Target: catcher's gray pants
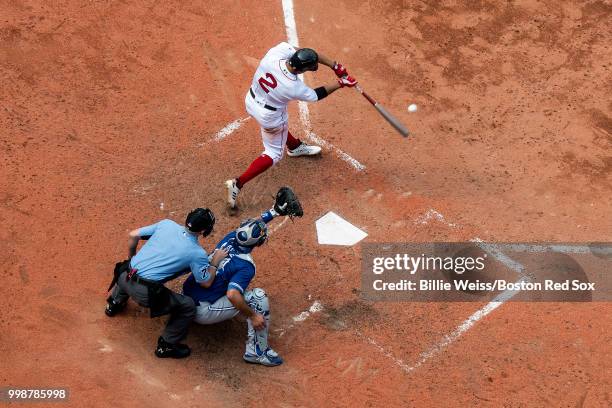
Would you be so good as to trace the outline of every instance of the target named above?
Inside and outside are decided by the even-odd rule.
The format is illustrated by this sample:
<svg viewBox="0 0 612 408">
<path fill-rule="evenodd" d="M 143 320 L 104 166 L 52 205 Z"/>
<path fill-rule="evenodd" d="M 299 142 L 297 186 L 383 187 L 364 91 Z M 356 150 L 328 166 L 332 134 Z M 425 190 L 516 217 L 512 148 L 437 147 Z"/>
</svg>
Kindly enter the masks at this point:
<svg viewBox="0 0 612 408">
<path fill-rule="evenodd" d="M 184 338 L 187 334 L 188 327 L 195 315 L 196 309 L 193 299 L 184 295 L 170 291 L 169 304 L 167 309 L 170 316 L 165 328 L 161 336 L 168 343 L 175 344 Z M 111 295 L 114 301 L 118 303 L 126 302 L 130 297 L 140 305 L 144 307 L 149 307 L 149 296 L 148 287 L 142 284 L 131 281 L 126 281 L 126 276 L 127 272 L 123 272 L 120 276 L 113 290 Z"/>
<path fill-rule="evenodd" d="M 245 300 L 251 309 L 264 316 L 266 324 L 265 330 L 255 331 L 249 318 L 247 319 L 248 329 L 248 336 L 246 344 L 247 353 L 253 354 L 256 347 L 263 351 L 268 348 L 268 334 L 270 322 L 270 310 L 268 298 L 264 290 L 260 288 L 255 288 L 244 293 Z M 195 322 L 201 324 L 212 324 L 231 319 L 239 314 L 239 312 L 230 301 L 227 296 L 223 296 L 214 303 L 204 302 L 200 302 L 196 310 Z"/>
</svg>

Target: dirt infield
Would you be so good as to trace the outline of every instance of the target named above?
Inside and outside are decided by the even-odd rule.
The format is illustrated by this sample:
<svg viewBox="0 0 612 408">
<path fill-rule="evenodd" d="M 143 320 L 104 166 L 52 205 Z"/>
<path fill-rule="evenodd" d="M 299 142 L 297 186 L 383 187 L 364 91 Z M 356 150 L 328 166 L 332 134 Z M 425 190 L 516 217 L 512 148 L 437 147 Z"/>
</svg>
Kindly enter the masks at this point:
<svg viewBox="0 0 612 408">
<path fill-rule="evenodd" d="M 246 186 L 239 199 L 240 215 L 231 218 L 225 211 L 223 181 L 238 174 L 262 151 L 258 128 L 250 119 L 218 142 L 214 136 L 229 123 L 246 117 L 243 98 L 259 60 L 268 48 L 287 38 L 281 2 L 220 1 L 204 4 L 149 0 L 141 2 L 0 2 L 0 159 L 0 257 L 4 278 L 0 299 L 0 386 L 70 387 L 70 406 L 128 407 L 207 406 L 571 406 L 611 406 L 612 310 L 609 303 L 506 303 L 481 319 L 457 339 L 439 348 L 441 341 L 484 305 L 476 303 L 373 303 L 360 299 L 360 248 L 318 246 L 313 222 L 331 209 L 368 232 L 368 242 L 402 241 L 547 241 L 580 242 L 609 241 L 612 234 L 612 52 L 611 1 L 387 1 L 295 1 L 295 18 L 301 46 L 311 46 L 343 62 L 360 83 L 406 124 L 414 136 L 402 140 L 354 90 L 343 89 L 309 108 L 312 132 L 332 145 L 319 158 L 288 158 Z M 187 361 L 158 360 L 152 353 L 163 319 L 148 319 L 146 310 L 131 304 L 126 313 L 110 320 L 103 312 L 112 265 L 126 254 L 126 231 L 165 217 L 181 222 L 187 210 L 208 205 L 218 216 L 214 234 L 203 242 L 207 250 L 243 218 L 260 213 L 281 184 L 296 188 L 307 214 L 295 223 L 273 224 L 270 243 L 254 252 L 258 267 L 255 283 L 268 291 L 272 305 L 272 344 L 287 363 L 273 369 L 242 363 L 245 324 L 236 320 L 211 327 L 194 327 L 187 340 L 194 353 Z M 292 105 L 290 128 L 297 137 L 307 138 L 296 107 Z M 311 86 L 333 79 L 333 72 L 323 69 L 305 77 Z M 338 148 L 366 167 L 360 171 L 337 155 Z M 323 308 L 298 318 L 318 300 Z M 409 103 L 419 104 L 418 113 L 407 113 Z"/>
</svg>

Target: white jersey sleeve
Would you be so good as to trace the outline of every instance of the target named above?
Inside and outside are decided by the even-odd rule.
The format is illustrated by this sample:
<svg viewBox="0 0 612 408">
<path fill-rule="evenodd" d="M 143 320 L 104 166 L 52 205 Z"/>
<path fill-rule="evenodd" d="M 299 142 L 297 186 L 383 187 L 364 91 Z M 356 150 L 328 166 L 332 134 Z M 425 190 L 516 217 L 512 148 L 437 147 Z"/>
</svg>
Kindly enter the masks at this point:
<svg viewBox="0 0 612 408">
<path fill-rule="evenodd" d="M 318 97 L 316 93 L 313 89 L 309 87 L 300 80 L 298 80 L 292 89 L 292 99 L 308 102 L 314 102 L 318 101 Z"/>
<path fill-rule="evenodd" d="M 268 51 L 266 57 L 270 56 L 279 59 L 290 59 L 297 50 L 295 47 L 286 42 L 282 42 L 277 45 Z"/>
</svg>

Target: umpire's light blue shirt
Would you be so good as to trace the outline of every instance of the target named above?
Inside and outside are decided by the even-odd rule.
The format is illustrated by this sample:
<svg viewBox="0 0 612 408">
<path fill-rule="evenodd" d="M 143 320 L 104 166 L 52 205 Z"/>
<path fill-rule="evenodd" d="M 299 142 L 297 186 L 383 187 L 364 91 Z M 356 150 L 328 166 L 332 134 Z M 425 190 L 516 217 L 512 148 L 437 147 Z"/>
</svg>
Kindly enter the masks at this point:
<svg viewBox="0 0 612 408">
<path fill-rule="evenodd" d="M 208 256 L 205 250 L 199 245 L 197 236 L 187 232 L 184 227 L 171 220 L 166 219 L 149 226 L 139 228 L 139 236 L 147 241 L 131 260 L 131 267 L 137 270 L 137 274 L 143 278 L 155 281 L 166 281 L 191 271 L 198 282 L 204 281 L 209 277 L 207 271 L 209 264 Z"/>
</svg>

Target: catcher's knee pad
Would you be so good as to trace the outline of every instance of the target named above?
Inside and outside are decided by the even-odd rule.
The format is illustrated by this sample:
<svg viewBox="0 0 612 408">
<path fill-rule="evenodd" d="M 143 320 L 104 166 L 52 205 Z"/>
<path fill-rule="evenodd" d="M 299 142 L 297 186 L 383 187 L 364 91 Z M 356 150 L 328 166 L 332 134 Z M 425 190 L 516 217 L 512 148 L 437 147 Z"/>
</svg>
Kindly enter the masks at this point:
<svg viewBox="0 0 612 408">
<path fill-rule="evenodd" d="M 263 289 L 259 288 L 253 288 L 255 289 L 245 292 L 245 299 L 248 305 L 254 310 L 258 313 L 264 316 L 268 316 L 270 312 L 269 301 L 266 293 Z"/>
</svg>

